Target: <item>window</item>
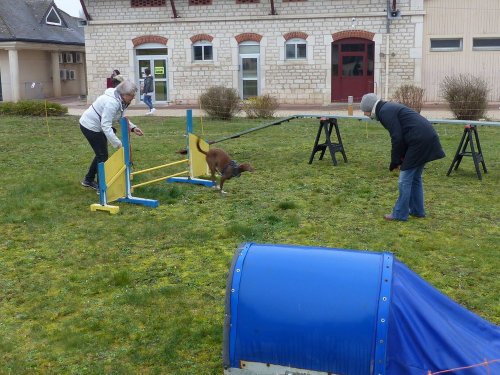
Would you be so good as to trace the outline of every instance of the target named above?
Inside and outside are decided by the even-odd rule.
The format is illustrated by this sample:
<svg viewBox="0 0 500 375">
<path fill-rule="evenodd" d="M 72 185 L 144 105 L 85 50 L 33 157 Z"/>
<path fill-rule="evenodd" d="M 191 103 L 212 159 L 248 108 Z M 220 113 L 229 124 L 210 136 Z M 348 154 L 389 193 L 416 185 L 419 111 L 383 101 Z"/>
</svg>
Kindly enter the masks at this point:
<svg viewBox="0 0 500 375">
<path fill-rule="evenodd" d="M 236 4 L 240 4 L 255 3 L 260 3 L 260 0 L 236 0 Z"/>
<path fill-rule="evenodd" d="M 55 10 L 54 7 L 52 7 L 46 17 L 46 23 L 50 25 L 62 26 L 62 22 L 59 16 Z"/>
<path fill-rule="evenodd" d="M 430 42 L 430 50 L 433 51 L 462 51 L 463 49 L 463 39 L 461 38 L 450 38 L 448 39 L 431 39 Z"/>
<path fill-rule="evenodd" d="M 168 55 L 168 48 L 146 48 L 146 45 L 143 45 L 143 48 L 140 48 L 136 49 L 136 55 L 138 56 L 157 55 Z"/>
<path fill-rule="evenodd" d="M 193 61 L 212 61 L 213 59 L 213 50 L 212 45 L 210 42 L 206 41 L 200 41 L 193 44 Z"/>
<path fill-rule="evenodd" d="M 66 52 L 68 53 L 64 53 L 63 58 L 64 63 L 73 63 L 73 54 L 70 52 Z"/>
<path fill-rule="evenodd" d="M 473 50 L 500 50 L 500 38 L 473 38 Z"/>
<path fill-rule="evenodd" d="M 131 0 L 131 7 L 156 7 L 165 6 L 166 4 L 166 0 Z"/>
<path fill-rule="evenodd" d="M 306 41 L 303 39 L 296 38 L 288 40 L 285 44 L 285 57 L 287 60 L 300 59 L 306 59 L 307 55 L 306 48 Z"/>
<path fill-rule="evenodd" d="M 212 0 L 189 0 L 189 5 L 212 5 Z"/>
</svg>

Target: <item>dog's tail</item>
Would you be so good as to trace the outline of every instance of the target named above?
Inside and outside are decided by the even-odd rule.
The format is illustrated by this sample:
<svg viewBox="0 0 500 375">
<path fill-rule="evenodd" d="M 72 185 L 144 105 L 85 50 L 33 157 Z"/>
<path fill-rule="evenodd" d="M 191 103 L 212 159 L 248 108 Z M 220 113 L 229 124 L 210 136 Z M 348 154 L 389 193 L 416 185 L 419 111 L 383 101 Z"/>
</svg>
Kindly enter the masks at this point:
<svg viewBox="0 0 500 375">
<path fill-rule="evenodd" d="M 201 149 L 200 144 L 200 138 L 198 138 L 197 141 L 197 143 L 196 143 L 198 151 L 205 155 L 207 155 L 207 152 Z"/>
</svg>

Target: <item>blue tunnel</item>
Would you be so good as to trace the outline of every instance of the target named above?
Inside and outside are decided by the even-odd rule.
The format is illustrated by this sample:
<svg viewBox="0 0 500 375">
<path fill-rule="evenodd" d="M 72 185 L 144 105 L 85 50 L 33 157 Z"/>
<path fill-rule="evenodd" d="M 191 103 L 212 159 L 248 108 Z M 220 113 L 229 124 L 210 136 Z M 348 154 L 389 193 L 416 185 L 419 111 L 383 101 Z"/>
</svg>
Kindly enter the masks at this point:
<svg viewBox="0 0 500 375">
<path fill-rule="evenodd" d="M 312 247 L 247 243 L 241 246 L 234 255 L 227 282 L 223 347 L 224 373 L 230 375 L 424 375 L 444 370 L 480 364 L 486 361 L 492 374 L 500 374 L 500 328 L 472 313 L 445 296 L 388 253 Z M 472 366 L 463 375 L 486 374 L 484 366 Z"/>
</svg>

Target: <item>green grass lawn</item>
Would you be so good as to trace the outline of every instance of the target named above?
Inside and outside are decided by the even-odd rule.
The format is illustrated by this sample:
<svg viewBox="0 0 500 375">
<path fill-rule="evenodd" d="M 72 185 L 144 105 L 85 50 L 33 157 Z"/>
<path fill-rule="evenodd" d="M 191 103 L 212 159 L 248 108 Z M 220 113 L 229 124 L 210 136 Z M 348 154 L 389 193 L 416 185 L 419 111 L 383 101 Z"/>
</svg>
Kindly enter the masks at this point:
<svg viewBox="0 0 500 375">
<path fill-rule="evenodd" d="M 448 157 L 427 165 L 424 180 L 428 218 L 399 222 L 385 222 L 381 217 L 390 211 L 397 196 L 397 174 L 388 172 L 391 139 L 379 123 L 341 120 L 340 128 L 349 161 L 334 167 L 329 156 L 308 164 L 318 125 L 318 119 L 295 120 L 218 144 L 240 162 L 251 162 L 257 170 L 227 182 L 225 197 L 212 189 L 193 185 L 160 183 L 136 189 L 134 195 L 161 201 L 157 209 L 121 203 L 118 215 L 90 211 L 89 206 L 99 200 L 94 191 L 79 186 L 93 155 L 77 124 L 78 117 L 48 118 L 0 117 L 0 162 L 2 167 L 0 195 L 0 374 L 172 374 L 199 375 L 222 374 L 222 332 L 226 278 L 233 253 L 243 242 L 304 245 L 391 252 L 431 284 L 467 308 L 498 325 L 500 321 L 499 190 L 500 128 L 484 127 L 478 128 L 488 172 L 479 182 L 471 158 L 464 158 L 458 170 L 446 175 L 464 128 L 458 125 L 435 125 Z M 181 159 L 175 151 L 185 146 L 184 118 L 132 118 L 147 134 L 133 139 L 134 168 L 142 169 Z M 211 140 L 257 126 L 263 121 L 239 119 L 227 123 L 195 119 L 195 132 Z M 160 177 L 171 172 L 159 171 L 146 178 Z"/>
</svg>

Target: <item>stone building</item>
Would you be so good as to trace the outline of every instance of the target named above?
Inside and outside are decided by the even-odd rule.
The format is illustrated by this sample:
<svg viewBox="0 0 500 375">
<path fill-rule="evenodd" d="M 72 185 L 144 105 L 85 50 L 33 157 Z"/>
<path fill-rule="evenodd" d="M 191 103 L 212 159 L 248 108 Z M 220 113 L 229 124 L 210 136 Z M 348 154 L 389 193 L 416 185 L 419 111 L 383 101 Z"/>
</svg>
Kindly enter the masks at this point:
<svg viewBox="0 0 500 375">
<path fill-rule="evenodd" d="M 155 76 L 155 102 L 195 104 L 200 94 L 215 84 L 235 88 L 242 98 L 269 93 L 283 104 L 327 104 L 347 101 L 351 95 L 356 103 L 364 93 L 373 91 L 388 99 L 401 84 L 413 83 L 426 89 L 426 101 L 440 101 L 437 84 L 446 72 L 437 63 L 453 65 L 454 59 L 470 55 L 472 51 L 463 49 L 453 56 L 442 50 L 434 50 L 431 44 L 447 43 L 449 32 L 456 39 L 458 30 L 451 21 L 449 28 L 440 26 L 447 17 L 445 9 L 456 3 L 451 0 L 363 0 L 357 1 L 330 0 L 80 0 L 88 21 L 85 31 L 89 101 L 100 95 L 106 86 L 106 79 L 114 68 L 131 80 L 140 83 L 145 69 L 149 67 Z M 487 33 L 490 49 L 476 54 L 461 72 L 476 72 L 478 59 L 500 59 L 500 22 L 491 23 Z M 499 5 L 497 0 L 485 0 L 473 6 L 490 8 L 490 12 L 483 12 L 485 17 L 498 17 Z M 471 18 L 464 0 L 458 0 L 463 7 L 461 12 L 454 12 L 454 17 Z M 462 40 L 482 34 L 472 26 L 463 31 Z M 491 79 L 491 69 L 488 78 L 495 87 L 490 100 L 500 99 L 499 83 Z M 426 23 L 430 11 L 435 15 L 429 29 Z M 435 58 L 434 52 L 443 56 Z"/>
<path fill-rule="evenodd" d="M 2 0 L 0 7 L 0 101 L 11 101 L 15 102 L 21 99 L 40 99 L 53 97 L 86 95 L 87 90 L 86 83 L 84 33 L 83 28 L 79 27 L 78 19 L 73 17 L 58 9 L 52 0 Z"/>
</svg>

